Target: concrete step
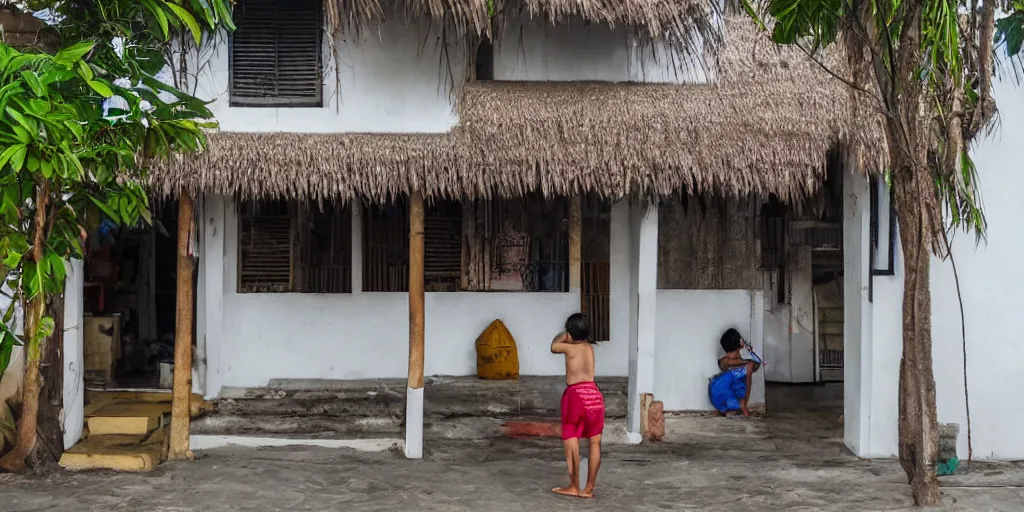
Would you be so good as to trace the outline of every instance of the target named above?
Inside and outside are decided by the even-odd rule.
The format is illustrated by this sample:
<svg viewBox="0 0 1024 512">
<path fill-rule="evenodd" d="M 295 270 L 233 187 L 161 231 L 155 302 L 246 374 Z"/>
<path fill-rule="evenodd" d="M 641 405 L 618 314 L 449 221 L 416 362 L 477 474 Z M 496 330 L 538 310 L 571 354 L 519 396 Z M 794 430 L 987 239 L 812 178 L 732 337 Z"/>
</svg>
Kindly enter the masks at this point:
<svg viewBox="0 0 1024 512">
<path fill-rule="evenodd" d="M 406 381 L 396 379 L 361 381 L 275 381 L 267 388 L 225 389 L 216 405 L 218 414 L 264 418 L 268 416 L 298 417 L 379 418 L 393 418 L 405 416 Z M 432 377 L 426 381 L 424 411 L 425 416 L 446 419 L 469 417 L 506 418 L 524 416 L 557 416 L 564 384 L 562 377 L 524 377 L 517 381 L 486 381 L 470 377 Z M 620 418 L 626 415 L 628 384 L 624 378 L 597 379 L 604 394 L 608 418 Z"/>
<path fill-rule="evenodd" d="M 165 443 L 168 427 L 155 429 L 151 434 L 139 435 L 91 435 L 63 453 L 59 463 L 62 467 L 69 470 L 80 470 L 103 469 L 128 472 L 142 472 L 151 471 L 166 458 Z"/>
<path fill-rule="evenodd" d="M 153 430 L 166 424 L 169 420 L 171 405 L 167 403 L 152 403 L 124 402 L 114 401 L 92 412 L 85 418 L 89 436 L 121 435 L 143 436 Z"/>
<path fill-rule="evenodd" d="M 108 435 L 129 435 L 142 436 L 166 424 L 169 420 L 172 405 L 170 393 L 89 391 L 87 395 L 88 404 L 85 409 L 85 420 L 88 433 L 93 436 Z M 193 417 L 198 416 L 211 409 L 210 405 L 198 395 L 192 395 L 190 412 Z"/>
</svg>

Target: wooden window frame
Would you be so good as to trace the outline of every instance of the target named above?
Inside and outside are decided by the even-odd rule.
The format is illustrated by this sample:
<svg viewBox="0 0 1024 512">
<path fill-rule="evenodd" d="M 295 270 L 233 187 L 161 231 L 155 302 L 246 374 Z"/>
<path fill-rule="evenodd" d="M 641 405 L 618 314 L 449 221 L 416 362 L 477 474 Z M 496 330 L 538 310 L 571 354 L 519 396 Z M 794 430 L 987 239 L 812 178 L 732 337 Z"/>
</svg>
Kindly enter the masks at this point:
<svg viewBox="0 0 1024 512">
<path fill-rule="evenodd" d="M 229 35 L 228 49 L 229 75 L 228 87 L 229 91 L 229 103 L 230 107 L 277 108 L 316 108 L 323 107 L 323 48 L 324 44 L 323 11 L 322 2 L 310 0 L 310 7 L 317 9 L 316 49 L 315 60 L 317 70 L 313 97 L 279 95 L 281 57 L 275 59 L 273 72 L 275 76 L 273 81 L 274 93 L 261 96 L 241 93 L 236 86 L 236 55 L 235 40 L 238 31 Z M 273 2 L 277 20 L 283 19 L 280 13 L 283 6 L 298 0 L 260 0 L 267 2 Z M 275 54 L 280 52 L 280 26 L 278 22 L 277 40 L 273 43 Z M 244 11 L 246 0 L 240 0 L 234 9 Z M 235 21 L 239 29 L 243 29 L 244 17 L 240 17 Z"/>
</svg>

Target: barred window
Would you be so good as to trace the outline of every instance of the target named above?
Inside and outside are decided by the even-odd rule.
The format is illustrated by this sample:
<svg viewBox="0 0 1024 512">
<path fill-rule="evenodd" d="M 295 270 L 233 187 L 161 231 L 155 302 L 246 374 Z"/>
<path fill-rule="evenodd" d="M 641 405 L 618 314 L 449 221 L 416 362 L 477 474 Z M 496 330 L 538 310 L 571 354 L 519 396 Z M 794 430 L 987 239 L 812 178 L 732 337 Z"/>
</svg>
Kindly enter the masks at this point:
<svg viewBox="0 0 1024 512">
<path fill-rule="evenodd" d="M 319 205 L 279 200 L 274 201 L 252 201 L 241 204 L 239 221 L 238 292 L 243 293 L 305 292 L 310 293 L 351 293 L 351 214 L 349 206 L 333 203 Z"/>
<path fill-rule="evenodd" d="M 364 214 L 363 287 L 365 291 L 400 292 L 408 290 L 409 232 L 409 216 L 407 199 L 392 204 L 368 206 Z M 459 291 L 462 269 L 462 215 L 460 203 L 455 201 L 438 201 L 426 205 L 424 224 L 424 278 L 426 291 Z"/>
</svg>

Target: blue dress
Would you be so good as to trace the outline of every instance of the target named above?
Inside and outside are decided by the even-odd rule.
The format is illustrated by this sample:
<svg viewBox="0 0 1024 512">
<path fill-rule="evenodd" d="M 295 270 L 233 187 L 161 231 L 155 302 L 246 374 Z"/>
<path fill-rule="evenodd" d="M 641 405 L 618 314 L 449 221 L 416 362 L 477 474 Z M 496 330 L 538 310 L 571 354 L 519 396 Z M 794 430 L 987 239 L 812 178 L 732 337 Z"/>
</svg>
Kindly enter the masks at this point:
<svg viewBox="0 0 1024 512">
<path fill-rule="evenodd" d="M 740 410 L 740 401 L 746 394 L 746 380 L 748 369 L 748 364 L 726 370 L 712 377 L 709 382 L 709 398 L 714 407 L 721 413 Z"/>
</svg>

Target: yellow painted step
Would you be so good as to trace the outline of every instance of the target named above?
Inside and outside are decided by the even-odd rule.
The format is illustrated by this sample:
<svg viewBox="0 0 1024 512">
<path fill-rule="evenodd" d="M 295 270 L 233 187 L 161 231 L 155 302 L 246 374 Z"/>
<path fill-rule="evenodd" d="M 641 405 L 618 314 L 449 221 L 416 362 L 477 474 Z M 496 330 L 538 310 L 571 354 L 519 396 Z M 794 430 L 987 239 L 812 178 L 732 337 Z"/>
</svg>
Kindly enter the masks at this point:
<svg viewBox="0 0 1024 512">
<path fill-rule="evenodd" d="M 170 403 L 127 402 L 112 401 L 88 413 L 86 419 L 86 424 L 90 436 L 113 435 L 145 435 L 162 425 L 164 421 L 164 417 L 170 414 L 171 407 Z"/>
<path fill-rule="evenodd" d="M 63 454 L 59 463 L 64 469 L 73 470 L 105 469 L 128 472 L 143 472 L 150 471 L 163 461 L 166 455 L 164 450 L 167 428 L 158 428 L 152 435 L 95 435 L 85 438 Z"/>
<path fill-rule="evenodd" d="M 85 410 L 86 417 L 100 408 L 112 402 L 124 402 L 171 403 L 172 397 L 171 393 L 167 392 L 123 391 L 111 391 L 87 390 L 86 395 L 87 404 Z M 190 402 L 190 413 L 192 417 L 196 417 L 212 409 L 212 404 L 198 394 L 192 394 Z"/>
</svg>

